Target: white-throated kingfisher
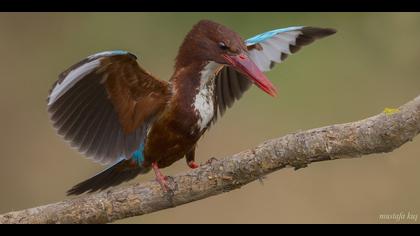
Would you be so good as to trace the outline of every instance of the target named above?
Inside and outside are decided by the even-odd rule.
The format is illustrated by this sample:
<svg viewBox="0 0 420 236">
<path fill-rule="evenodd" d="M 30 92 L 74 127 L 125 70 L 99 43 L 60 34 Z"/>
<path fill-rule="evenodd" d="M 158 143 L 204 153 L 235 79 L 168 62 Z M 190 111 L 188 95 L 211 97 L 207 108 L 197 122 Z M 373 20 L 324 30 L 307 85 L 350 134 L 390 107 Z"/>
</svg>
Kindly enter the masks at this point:
<svg viewBox="0 0 420 236">
<path fill-rule="evenodd" d="M 158 168 L 164 168 L 185 157 L 188 165 L 192 168 L 199 167 L 194 160 L 196 143 L 209 127 L 253 84 L 271 96 L 276 96 L 276 89 L 263 73 L 271 69 L 276 63 L 280 63 L 303 46 L 309 44 L 315 40 L 335 33 L 335 29 L 310 27 L 292 27 L 268 31 L 244 41 L 237 33 L 222 25 L 208 20 L 202 20 L 195 25 L 185 38 L 176 57 L 175 70 L 169 81 L 159 80 L 140 66 L 135 55 L 125 51 L 108 51 L 95 54 L 77 63 L 59 75 L 59 79 L 54 84 L 47 99 L 50 118 L 59 134 L 75 148 L 86 156 L 109 167 L 91 178 L 78 184 L 68 191 L 68 194 L 78 194 L 100 190 L 116 185 L 154 169 L 157 180 L 165 191 L 168 187 L 165 177 Z"/>
</svg>

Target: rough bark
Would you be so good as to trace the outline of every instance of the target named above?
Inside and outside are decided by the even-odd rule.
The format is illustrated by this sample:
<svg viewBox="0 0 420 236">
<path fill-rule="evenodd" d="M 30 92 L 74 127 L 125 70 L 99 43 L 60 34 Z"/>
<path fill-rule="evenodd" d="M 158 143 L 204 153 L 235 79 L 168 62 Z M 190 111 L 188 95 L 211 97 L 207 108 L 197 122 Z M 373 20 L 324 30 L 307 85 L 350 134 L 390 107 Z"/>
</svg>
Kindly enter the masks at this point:
<svg viewBox="0 0 420 236">
<path fill-rule="evenodd" d="M 129 217 L 142 215 L 177 206 L 233 190 L 258 179 L 274 171 L 287 167 L 302 168 L 313 162 L 347 158 L 361 157 L 367 154 L 389 152 L 412 140 L 420 131 L 420 96 L 397 109 L 386 109 L 381 113 L 375 116 L 355 122 L 335 125 L 294 133 L 278 138 L 266 141 L 259 145 L 250 149 L 219 160 L 213 158 L 206 164 L 197 169 L 176 175 L 168 179 L 173 191 L 164 194 L 156 181 L 145 182 L 107 190 L 102 192 L 84 195 L 76 198 L 20 211 L 11 212 L 0 216 L 0 223 L 106 223 Z"/>
</svg>

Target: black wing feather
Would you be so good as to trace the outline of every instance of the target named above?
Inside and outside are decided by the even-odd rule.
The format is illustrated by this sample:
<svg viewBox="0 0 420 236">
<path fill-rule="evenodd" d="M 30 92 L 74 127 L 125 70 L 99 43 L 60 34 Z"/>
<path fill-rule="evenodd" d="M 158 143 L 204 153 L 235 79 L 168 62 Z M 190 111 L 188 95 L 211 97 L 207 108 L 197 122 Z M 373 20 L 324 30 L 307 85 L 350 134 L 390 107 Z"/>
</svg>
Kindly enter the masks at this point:
<svg viewBox="0 0 420 236">
<path fill-rule="evenodd" d="M 231 107 L 235 101 L 241 98 L 242 94 L 249 89 L 252 83 L 242 74 L 238 72 L 233 68 L 228 66 L 224 66 L 221 70 L 216 76 L 215 81 L 215 99 L 216 103 L 215 108 L 215 114 L 213 118 L 212 123 L 216 123 L 218 116 L 222 116 L 225 112 L 227 108 Z"/>
</svg>

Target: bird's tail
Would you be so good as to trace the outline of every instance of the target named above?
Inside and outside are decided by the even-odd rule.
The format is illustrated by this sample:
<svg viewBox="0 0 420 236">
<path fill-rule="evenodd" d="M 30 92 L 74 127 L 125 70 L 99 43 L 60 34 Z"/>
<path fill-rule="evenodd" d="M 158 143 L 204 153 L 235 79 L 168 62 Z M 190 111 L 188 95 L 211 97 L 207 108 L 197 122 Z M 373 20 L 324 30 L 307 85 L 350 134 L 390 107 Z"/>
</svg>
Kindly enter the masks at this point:
<svg viewBox="0 0 420 236">
<path fill-rule="evenodd" d="M 126 181 L 130 180 L 134 178 L 138 175 L 143 173 L 147 173 L 150 169 L 140 165 L 134 164 L 132 159 L 128 160 L 124 159 L 111 166 L 103 171 L 88 179 L 74 186 L 69 190 L 67 191 L 67 195 L 77 195 L 81 194 L 85 192 L 94 192 L 98 190 L 103 190 L 112 186 L 114 186 Z"/>
</svg>

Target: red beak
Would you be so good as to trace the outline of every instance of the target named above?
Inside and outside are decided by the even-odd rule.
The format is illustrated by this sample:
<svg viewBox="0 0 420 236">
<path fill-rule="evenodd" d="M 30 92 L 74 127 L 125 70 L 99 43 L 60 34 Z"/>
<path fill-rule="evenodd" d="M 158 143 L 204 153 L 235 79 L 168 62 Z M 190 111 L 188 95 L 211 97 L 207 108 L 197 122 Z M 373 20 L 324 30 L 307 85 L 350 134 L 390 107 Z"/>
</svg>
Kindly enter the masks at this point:
<svg viewBox="0 0 420 236">
<path fill-rule="evenodd" d="M 223 56 L 228 63 L 230 65 L 234 68 L 240 72 L 244 74 L 255 84 L 262 90 L 268 94 L 274 97 L 277 93 L 275 86 L 271 82 L 261 71 L 256 65 L 248 56 L 244 54 L 240 54 L 235 56 L 224 54 Z"/>
</svg>

